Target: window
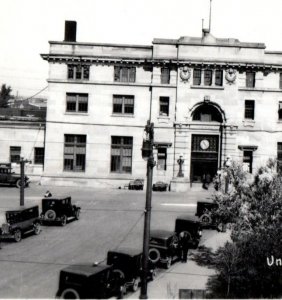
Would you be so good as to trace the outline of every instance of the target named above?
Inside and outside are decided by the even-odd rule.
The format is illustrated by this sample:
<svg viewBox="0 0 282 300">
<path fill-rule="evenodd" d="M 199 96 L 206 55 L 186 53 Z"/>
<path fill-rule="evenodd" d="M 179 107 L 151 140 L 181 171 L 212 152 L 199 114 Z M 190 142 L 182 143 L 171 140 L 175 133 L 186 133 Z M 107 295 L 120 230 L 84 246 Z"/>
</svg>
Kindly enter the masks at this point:
<svg viewBox="0 0 282 300">
<path fill-rule="evenodd" d="M 113 113 L 120 114 L 134 114 L 134 96 L 120 95 L 114 95 L 113 98 Z"/>
<path fill-rule="evenodd" d="M 87 112 L 88 110 L 88 94 L 81 94 L 71 93 L 67 93 L 66 96 L 66 111 L 69 112 Z"/>
<path fill-rule="evenodd" d="M 250 173 L 252 173 L 253 156 L 253 151 L 243 151 L 243 164 L 247 165 L 248 167 L 249 174 Z"/>
<path fill-rule="evenodd" d="M 204 70 L 204 85 L 209 86 L 213 85 L 212 84 L 212 70 Z"/>
<path fill-rule="evenodd" d="M 169 84 L 170 82 L 170 69 L 167 67 L 162 67 L 161 70 L 161 84 Z"/>
<path fill-rule="evenodd" d="M 131 137 L 126 137 L 112 136 L 111 143 L 111 172 L 124 173 L 131 173 L 132 169 L 132 156 L 133 138 Z"/>
<path fill-rule="evenodd" d="M 277 169 L 279 170 L 276 170 L 282 172 L 282 142 L 278 142 L 277 145 Z"/>
<path fill-rule="evenodd" d="M 18 163 L 20 162 L 21 148 L 22 147 L 16 146 L 11 146 L 10 149 L 10 162 L 13 163 Z"/>
<path fill-rule="evenodd" d="M 115 66 L 114 69 L 114 81 L 119 82 L 135 82 L 136 72 L 136 68 L 134 67 L 127 67 Z"/>
<path fill-rule="evenodd" d="M 86 135 L 74 135 L 66 134 L 64 137 L 64 170 L 67 171 L 85 171 L 86 151 Z"/>
<path fill-rule="evenodd" d="M 89 70 L 90 66 L 88 65 L 82 65 L 76 64 L 78 65 L 68 65 L 68 79 L 75 79 L 84 80 L 82 79 L 88 80 L 89 78 Z"/>
<path fill-rule="evenodd" d="M 246 87 L 254 88 L 255 86 L 255 72 L 246 72 Z"/>
<path fill-rule="evenodd" d="M 34 150 L 34 164 L 42 164 L 43 166 L 44 162 L 44 148 L 40 147 L 35 147 Z"/>
<path fill-rule="evenodd" d="M 215 85 L 218 86 L 222 86 L 223 84 L 223 74 L 222 70 L 215 70 Z"/>
<path fill-rule="evenodd" d="M 160 170 L 164 170 L 164 172 L 167 168 L 167 148 L 164 147 L 156 149 L 158 150 L 157 157 L 157 169 Z"/>
<path fill-rule="evenodd" d="M 164 116 L 168 116 L 169 114 L 169 97 L 160 97 L 160 112 L 159 114 Z"/>
<path fill-rule="evenodd" d="M 245 100 L 245 119 L 250 119 L 254 120 L 255 105 L 255 101 L 253 100 Z"/>
<path fill-rule="evenodd" d="M 278 114 L 278 119 L 281 120 L 282 120 L 282 101 L 279 101 Z"/>
<path fill-rule="evenodd" d="M 194 69 L 193 74 L 193 85 L 201 85 L 201 69 Z"/>
<path fill-rule="evenodd" d="M 280 73 L 279 76 L 279 88 L 282 89 L 282 73 Z"/>
</svg>

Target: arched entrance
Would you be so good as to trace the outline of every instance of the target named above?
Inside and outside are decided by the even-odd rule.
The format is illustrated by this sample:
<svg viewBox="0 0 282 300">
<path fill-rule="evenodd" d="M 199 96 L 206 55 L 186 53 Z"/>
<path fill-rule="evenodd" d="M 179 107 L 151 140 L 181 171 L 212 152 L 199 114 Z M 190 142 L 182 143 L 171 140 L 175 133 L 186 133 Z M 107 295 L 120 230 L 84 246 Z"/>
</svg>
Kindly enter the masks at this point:
<svg viewBox="0 0 282 300">
<path fill-rule="evenodd" d="M 222 124 L 225 120 L 225 116 L 224 113 L 219 106 L 215 103 L 209 101 L 200 103 L 194 107 L 191 116 L 193 121 L 197 122 L 197 133 L 191 135 L 191 159 L 190 178 L 190 182 L 202 182 L 204 178 L 210 178 L 210 181 L 215 176 L 221 162 L 220 160 L 222 149 Z"/>
</svg>

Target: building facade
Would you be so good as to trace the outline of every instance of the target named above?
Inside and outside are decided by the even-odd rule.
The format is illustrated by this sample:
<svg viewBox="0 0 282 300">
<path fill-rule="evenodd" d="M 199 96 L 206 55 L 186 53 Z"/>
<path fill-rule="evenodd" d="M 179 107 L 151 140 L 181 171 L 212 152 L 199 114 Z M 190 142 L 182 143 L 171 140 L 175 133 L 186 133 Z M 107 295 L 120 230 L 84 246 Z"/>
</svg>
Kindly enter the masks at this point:
<svg viewBox="0 0 282 300">
<path fill-rule="evenodd" d="M 270 158 L 277 158 L 281 161 L 282 141 L 282 52 L 267 52 L 264 44 L 240 42 L 236 39 L 217 39 L 205 30 L 201 38 L 183 37 L 176 39 L 154 39 L 151 46 L 84 43 L 77 42 L 75 30 L 73 22 L 66 22 L 66 33 L 64 42 L 50 41 L 50 53 L 41 55 L 49 64 L 49 94 L 47 105 L 44 172 L 41 180 L 43 184 L 99 186 L 120 186 L 135 178 L 146 178 L 146 162 L 140 157 L 144 130 L 147 120 L 154 122 L 155 136 L 154 154 L 156 162 L 154 170 L 154 182 L 159 181 L 170 183 L 172 190 L 187 190 L 193 183 L 200 182 L 206 174 L 213 176 L 223 165 L 227 157 L 243 162 L 246 169 L 252 173 Z M 183 177 L 178 177 L 180 156 L 183 160 Z"/>
</svg>

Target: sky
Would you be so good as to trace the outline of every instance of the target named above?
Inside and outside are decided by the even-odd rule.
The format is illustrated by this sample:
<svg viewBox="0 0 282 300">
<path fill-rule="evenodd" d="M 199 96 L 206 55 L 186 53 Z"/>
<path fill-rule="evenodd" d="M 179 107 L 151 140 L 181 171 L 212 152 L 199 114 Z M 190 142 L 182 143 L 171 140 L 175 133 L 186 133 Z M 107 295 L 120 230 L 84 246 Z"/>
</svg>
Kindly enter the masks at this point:
<svg viewBox="0 0 282 300">
<path fill-rule="evenodd" d="M 49 41 L 62 41 L 64 37 L 64 28 L 65 20 L 77 20 L 77 42 L 134 44 L 141 45 L 151 45 L 153 38 L 168 38 L 177 39 L 182 36 L 201 36 L 202 20 L 204 18 L 204 27 L 208 27 L 210 0 L 0 0 L 0 85 L 5 84 L 11 86 L 13 95 L 29 97 L 39 93 L 37 97 L 47 97 L 47 90 L 41 91 L 47 86 L 48 70 L 48 63 L 41 58 L 40 54 L 49 52 Z M 275 50 L 282 51 L 282 0 L 212 0 L 212 9 L 211 32 L 217 38 L 236 38 L 243 42 L 261 42 L 266 44 L 268 50 Z"/>
</svg>

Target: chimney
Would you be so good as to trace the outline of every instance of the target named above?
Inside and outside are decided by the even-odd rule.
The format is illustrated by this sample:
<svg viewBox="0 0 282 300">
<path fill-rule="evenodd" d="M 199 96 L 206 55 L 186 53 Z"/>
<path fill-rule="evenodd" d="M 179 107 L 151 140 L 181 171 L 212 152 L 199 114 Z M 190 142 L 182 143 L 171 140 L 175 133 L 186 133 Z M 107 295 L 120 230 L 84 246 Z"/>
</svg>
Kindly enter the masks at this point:
<svg viewBox="0 0 282 300">
<path fill-rule="evenodd" d="M 65 21 L 65 36 L 64 41 L 67 42 L 76 42 L 76 25 L 77 25 L 76 21 Z"/>
</svg>

